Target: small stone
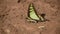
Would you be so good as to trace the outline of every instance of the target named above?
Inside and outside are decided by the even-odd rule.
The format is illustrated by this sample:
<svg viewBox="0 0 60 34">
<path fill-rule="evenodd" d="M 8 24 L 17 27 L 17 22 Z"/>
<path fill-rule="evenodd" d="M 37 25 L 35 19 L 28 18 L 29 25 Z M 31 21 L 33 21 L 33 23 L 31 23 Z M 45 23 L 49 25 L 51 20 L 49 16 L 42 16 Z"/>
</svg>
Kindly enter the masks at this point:
<svg viewBox="0 0 60 34">
<path fill-rule="evenodd" d="M 40 26 L 37 28 L 41 29 L 45 29 L 45 26 Z"/>
</svg>

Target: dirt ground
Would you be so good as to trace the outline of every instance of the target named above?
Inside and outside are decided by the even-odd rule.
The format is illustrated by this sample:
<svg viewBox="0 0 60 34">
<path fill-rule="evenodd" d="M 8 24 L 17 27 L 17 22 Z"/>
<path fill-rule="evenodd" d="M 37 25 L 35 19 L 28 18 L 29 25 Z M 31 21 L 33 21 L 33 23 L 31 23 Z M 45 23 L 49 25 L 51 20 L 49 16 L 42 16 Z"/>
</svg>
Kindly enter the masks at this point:
<svg viewBox="0 0 60 34">
<path fill-rule="evenodd" d="M 60 34 L 60 0 L 0 0 L 0 34 Z M 28 7 L 30 3 L 33 3 L 38 15 L 44 13 L 47 15 L 44 17 L 50 20 L 45 22 L 31 23 L 27 21 L 26 20 L 28 9 Z M 45 26 L 41 28 L 40 29 L 41 26 Z"/>
</svg>

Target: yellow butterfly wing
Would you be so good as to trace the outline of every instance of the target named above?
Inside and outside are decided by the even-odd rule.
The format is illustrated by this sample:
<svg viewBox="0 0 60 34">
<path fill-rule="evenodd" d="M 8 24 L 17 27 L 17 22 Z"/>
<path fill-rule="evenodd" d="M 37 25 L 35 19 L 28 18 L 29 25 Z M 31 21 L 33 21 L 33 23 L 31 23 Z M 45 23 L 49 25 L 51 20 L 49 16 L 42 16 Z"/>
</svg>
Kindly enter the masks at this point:
<svg viewBox="0 0 60 34">
<path fill-rule="evenodd" d="M 30 18 L 37 20 L 40 20 L 36 13 L 34 8 L 32 3 L 31 5 L 30 3 L 29 12 Z"/>
</svg>

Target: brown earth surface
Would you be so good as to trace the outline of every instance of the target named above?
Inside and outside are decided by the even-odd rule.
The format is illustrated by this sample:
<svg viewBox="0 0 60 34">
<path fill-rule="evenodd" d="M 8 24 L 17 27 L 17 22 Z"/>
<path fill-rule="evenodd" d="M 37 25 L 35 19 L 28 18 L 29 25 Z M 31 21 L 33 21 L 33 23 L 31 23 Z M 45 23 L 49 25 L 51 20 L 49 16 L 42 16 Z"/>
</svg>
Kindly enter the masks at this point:
<svg viewBox="0 0 60 34">
<path fill-rule="evenodd" d="M 60 0 L 0 0 L 0 34 L 60 34 Z M 36 8 L 37 13 L 38 15 L 42 13 L 45 13 L 47 15 L 44 17 L 50 20 L 45 22 L 31 23 L 27 22 L 26 20 L 28 9 L 28 7 L 30 3 L 33 3 L 35 8 Z M 41 26 L 45 26 L 41 28 L 40 29 Z"/>
</svg>

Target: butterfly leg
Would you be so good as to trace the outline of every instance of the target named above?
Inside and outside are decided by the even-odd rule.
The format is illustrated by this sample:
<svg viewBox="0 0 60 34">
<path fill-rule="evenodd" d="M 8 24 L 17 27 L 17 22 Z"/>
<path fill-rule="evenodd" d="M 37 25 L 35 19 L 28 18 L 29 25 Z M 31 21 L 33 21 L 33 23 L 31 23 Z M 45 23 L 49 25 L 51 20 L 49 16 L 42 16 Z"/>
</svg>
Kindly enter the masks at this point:
<svg viewBox="0 0 60 34">
<path fill-rule="evenodd" d="M 27 20 L 29 22 L 33 23 L 37 23 L 37 21 L 36 20 L 32 20 L 32 19 L 28 17 Z"/>
</svg>

